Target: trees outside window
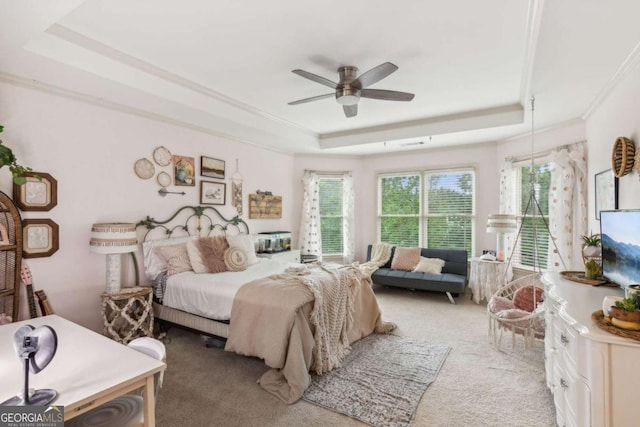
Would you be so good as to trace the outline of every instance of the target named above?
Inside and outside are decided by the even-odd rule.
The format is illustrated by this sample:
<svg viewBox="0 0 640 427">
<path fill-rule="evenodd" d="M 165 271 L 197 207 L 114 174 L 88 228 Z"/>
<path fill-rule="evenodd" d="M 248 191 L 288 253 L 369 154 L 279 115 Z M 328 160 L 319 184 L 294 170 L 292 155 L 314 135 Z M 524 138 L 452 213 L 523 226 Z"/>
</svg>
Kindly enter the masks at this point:
<svg viewBox="0 0 640 427">
<path fill-rule="evenodd" d="M 471 256 L 473 252 L 474 228 L 475 171 L 472 167 L 454 170 L 436 171 L 423 171 L 411 173 L 380 175 L 378 179 L 378 229 L 380 241 L 399 246 L 412 247 L 451 248 L 466 249 Z"/>
<path fill-rule="evenodd" d="M 330 177 L 320 177 L 319 182 L 319 199 L 322 252 L 322 256 L 341 255 L 344 253 L 344 229 L 343 182 L 342 178 Z"/>
</svg>

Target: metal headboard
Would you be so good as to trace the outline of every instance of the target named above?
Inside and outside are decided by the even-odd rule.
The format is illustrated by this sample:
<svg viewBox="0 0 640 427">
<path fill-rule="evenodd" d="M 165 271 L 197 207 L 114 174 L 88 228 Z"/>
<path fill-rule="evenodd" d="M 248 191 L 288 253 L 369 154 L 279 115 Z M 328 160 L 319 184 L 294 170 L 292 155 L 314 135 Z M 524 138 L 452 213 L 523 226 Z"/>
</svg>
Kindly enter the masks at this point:
<svg viewBox="0 0 640 427">
<path fill-rule="evenodd" d="M 164 230 L 164 234 L 163 238 L 168 238 L 175 237 L 174 233 L 181 235 L 205 237 L 210 235 L 214 230 L 218 229 L 225 234 L 231 229 L 235 229 L 239 234 L 249 234 L 249 228 L 245 221 L 238 216 L 228 219 L 223 216 L 216 208 L 208 206 L 183 206 L 176 211 L 171 217 L 163 221 L 159 221 L 149 216 L 137 223 L 135 227 L 146 227 L 146 231 L 142 240 L 146 241 L 152 231 L 156 229 L 160 229 Z"/>
</svg>

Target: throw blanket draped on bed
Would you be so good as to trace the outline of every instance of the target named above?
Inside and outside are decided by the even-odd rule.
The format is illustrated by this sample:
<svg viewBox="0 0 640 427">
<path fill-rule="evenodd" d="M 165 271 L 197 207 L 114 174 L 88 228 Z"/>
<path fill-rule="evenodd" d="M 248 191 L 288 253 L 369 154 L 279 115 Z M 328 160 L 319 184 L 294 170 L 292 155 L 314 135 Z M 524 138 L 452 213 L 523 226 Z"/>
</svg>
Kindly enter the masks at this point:
<svg viewBox="0 0 640 427">
<path fill-rule="evenodd" d="M 310 383 L 309 369 L 322 373 L 339 366 L 342 359 L 350 350 L 349 344 L 373 332 L 390 332 L 396 325 L 383 322 L 379 308 L 368 277 L 362 278 L 357 267 L 332 265 L 303 266 L 287 269 L 284 273 L 253 281 L 242 286 L 236 295 L 231 314 L 229 334 L 225 349 L 244 355 L 260 357 L 273 369 L 266 372 L 259 380 L 262 387 L 287 403 L 292 403 L 298 400 Z"/>
</svg>

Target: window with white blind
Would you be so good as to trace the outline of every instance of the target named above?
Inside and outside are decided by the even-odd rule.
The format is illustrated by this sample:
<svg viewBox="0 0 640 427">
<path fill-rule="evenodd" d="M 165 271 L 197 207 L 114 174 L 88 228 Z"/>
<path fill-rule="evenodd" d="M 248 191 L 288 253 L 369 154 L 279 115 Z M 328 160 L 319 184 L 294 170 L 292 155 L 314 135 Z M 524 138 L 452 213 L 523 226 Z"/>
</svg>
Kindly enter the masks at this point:
<svg viewBox="0 0 640 427">
<path fill-rule="evenodd" d="M 344 217 L 343 194 L 343 180 L 338 177 L 320 177 L 319 182 L 319 198 L 320 220 L 322 247 L 322 256 L 338 255 L 342 255 L 344 251 L 344 238 L 343 221 Z"/>
<path fill-rule="evenodd" d="M 425 171 L 401 174 L 381 174 L 378 179 L 378 225 L 379 241 L 395 245 L 411 247 L 452 248 L 466 249 L 472 255 L 474 234 L 475 196 L 475 172 L 473 168 L 451 170 Z"/>
<path fill-rule="evenodd" d="M 518 229 L 522 228 L 513 255 L 512 263 L 516 266 L 532 268 L 540 266 L 546 268 L 549 245 L 549 234 L 547 225 L 549 221 L 549 193 L 551 177 L 551 165 L 546 157 L 535 160 L 533 167 L 533 172 L 535 176 L 533 187 L 535 195 L 535 200 L 531 199 L 531 163 L 514 164 L 518 205 L 517 209 Z M 534 201 L 537 200 L 539 209 Z"/>
</svg>

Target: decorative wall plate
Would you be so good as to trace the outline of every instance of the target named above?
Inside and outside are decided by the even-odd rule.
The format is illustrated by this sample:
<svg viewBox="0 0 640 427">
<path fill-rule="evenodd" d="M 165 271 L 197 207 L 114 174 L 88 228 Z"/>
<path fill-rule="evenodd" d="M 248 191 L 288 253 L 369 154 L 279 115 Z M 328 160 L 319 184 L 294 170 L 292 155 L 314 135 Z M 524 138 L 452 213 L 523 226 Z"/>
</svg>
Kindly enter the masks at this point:
<svg viewBox="0 0 640 427">
<path fill-rule="evenodd" d="M 171 183 L 172 180 L 170 175 L 167 173 L 163 171 L 158 174 L 157 179 L 158 184 L 162 186 L 163 187 L 168 187 Z"/>
<path fill-rule="evenodd" d="M 625 137 L 618 137 L 614 144 L 612 152 L 612 167 L 614 176 L 619 178 L 631 172 L 633 168 L 635 159 L 635 142 Z"/>
<path fill-rule="evenodd" d="M 160 166 L 168 166 L 172 161 L 172 154 L 167 148 L 163 146 L 159 146 L 154 150 L 153 154 L 153 158 L 156 163 Z"/>
<path fill-rule="evenodd" d="M 136 161 L 134 166 L 134 170 L 137 176 L 142 179 L 149 179 L 153 177 L 155 173 L 155 168 L 152 162 L 145 158 L 143 158 Z"/>
</svg>

